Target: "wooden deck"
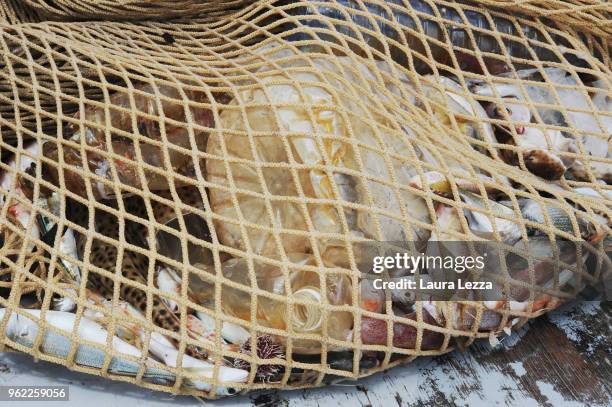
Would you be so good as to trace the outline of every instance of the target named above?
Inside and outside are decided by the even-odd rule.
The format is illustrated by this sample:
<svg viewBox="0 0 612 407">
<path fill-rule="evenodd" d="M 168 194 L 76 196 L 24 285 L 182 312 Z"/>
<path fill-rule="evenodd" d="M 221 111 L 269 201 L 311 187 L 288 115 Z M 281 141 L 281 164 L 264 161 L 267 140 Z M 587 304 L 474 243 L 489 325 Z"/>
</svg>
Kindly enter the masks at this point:
<svg viewBox="0 0 612 407">
<path fill-rule="evenodd" d="M 612 302 L 582 302 L 569 304 L 549 315 L 539 318 L 511 336 L 504 338 L 501 344 L 493 348 L 486 342 L 479 342 L 464 352 L 456 352 L 439 358 L 423 358 L 412 363 L 352 384 L 305 391 L 282 392 L 266 391 L 206 404 L 226 407 L 239 405 L 268 407 L 295 406 L 306 407 L 341 406 L 345 407 L 388 406 L 495 406 L 612 406 Z M 12 354 L 0 354 L 0 385 L 66 384 L 70 386 L 70 406 L 136 406 L 199 405 L 200 401 L 187 397 L 174 397 L 145 390 L 124 383 L 102 382 L 98 378 L 68 371 L 64 368 L 46 363 L 34 363 L 28 355 Z M 24 401 L 19 406 L 28 406 Z"/>
</svg>

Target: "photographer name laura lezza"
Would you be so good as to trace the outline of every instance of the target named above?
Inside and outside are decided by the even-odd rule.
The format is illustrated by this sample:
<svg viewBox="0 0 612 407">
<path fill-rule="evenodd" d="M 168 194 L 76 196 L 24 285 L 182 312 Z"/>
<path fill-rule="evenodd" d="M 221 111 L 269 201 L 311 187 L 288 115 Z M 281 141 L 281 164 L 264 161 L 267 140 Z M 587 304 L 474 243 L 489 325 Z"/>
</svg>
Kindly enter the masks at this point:
<svg viewBox="0 0 612 407">
<path fill-rule="evenodd" d="M 433 281 L 421 279 L 402 278 L 395 280 L 388 281 L 382 278 L 372 280 L 373 287 L 376 289 L 385 290 L 471 290 L 493 290 L 493 283 L 489 281 L 465 281 L 459 278 L 457 281 Z"/>
</svg>

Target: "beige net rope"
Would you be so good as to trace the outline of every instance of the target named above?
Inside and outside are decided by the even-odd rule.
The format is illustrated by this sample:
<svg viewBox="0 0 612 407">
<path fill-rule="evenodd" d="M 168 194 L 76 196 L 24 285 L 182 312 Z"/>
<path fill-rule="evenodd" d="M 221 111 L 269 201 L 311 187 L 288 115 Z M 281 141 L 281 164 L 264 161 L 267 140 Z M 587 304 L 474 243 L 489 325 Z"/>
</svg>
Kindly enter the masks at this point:
<svg viewBox="0 0 612 407">
<path fill-rule="evenodd" d="M 562 2 L 585 13 L 549 14 L 553 0 L 535 11 L 527 2 L 514 2 L 506 9 L 452 1 L 255 1 L 234 9 L 210 8 L 214 2 L 185 2 L 177 20 L 144 20 L 163 16 L 165 2 L 102 2 L 32 1 L 15 9 L 10 2 L 0 27 L 0 136 L 1 170 L 0 329 L 3 345 L 77 370 L 155 389 L 212 398 L 260 388 L 296 388 L 318 386 L 369 375 L 425 355 L 440 355 L 480 338 L 495 338 L 579 295 L 609 290 L 612 159 L 610 140 L 612 125 L 610 48 L 604 3 Z M 374 267 L 381 252 L 455 258 L 485 251 L 488 291 L 377 289 L 371 276 L 391 283 L 406 280 L 432 282 L 457 278 L 438 264 L 410 269 L 394 265 L 378 275 Z M 72 22 L 35 22 L 34 15 L 65 19 Z M 127 18 L 142 16 L 138 22 L 115 21 L 116 12 Z M 477 266 L 462 264 L 478 278 Z M 80 22 L 81 17 L 114 20 Z M 185 15 L 197 6 L 197 17 Z"/>
<path fill-rule="evenodd" d="M 594 0 L 572 1 L 561 0 L 555 1 L 521 0 L 523 1 L 507 0 L 484 0 L 479 3 L 485 5 L 513 10 L 531 16 L 552 18 L 557 23 L 565 24 L 592 32 L 597 32 L 601 35 L 609 37 L 612 33 L 612 20 L 610 15 L 612 7 L 608 1 Z"/>
<path fill-rule="evenodd" d="M 11 24 L 34 22 L 41 21 L 35 10 L 25 7 L 17 0 L 4 0 L 0 5 L 0 22 Z"/>
<path fill-rule="evenodd" d="M 234 9 L 252 2 L 252 0 L 155 0 L 151 1 L 145 0 L 38 0 L 24 0 L 22 7 L 31 9 L 48 19 L 64 21 L 72 20 L 101 19 L 126 20 L 161 19 L 166 19 L 174 17 L 184 17 L 191 18 L 198 14 L 207 13 L 217 13 L 224 10 Z"/>
</svg>

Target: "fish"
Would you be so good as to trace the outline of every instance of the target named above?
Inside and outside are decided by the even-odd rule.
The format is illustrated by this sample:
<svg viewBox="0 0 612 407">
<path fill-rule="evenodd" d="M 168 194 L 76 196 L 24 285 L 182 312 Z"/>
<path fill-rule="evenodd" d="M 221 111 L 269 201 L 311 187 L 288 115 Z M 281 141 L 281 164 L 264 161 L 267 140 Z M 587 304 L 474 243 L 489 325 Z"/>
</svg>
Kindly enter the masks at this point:
<svg viewBox="0 0 612 407">
<path fill-rule="evenodd" d="M 84 316 L 108 328 L 113 321 L 115 323 L 113 333 L 129 343 L 135 344 L 142 347 L 139 341 L 141 332 L 143 328 L 143 323 L 146 323 L 146 319 L 141 312 L 126 301 L 118 300 L 116 306 L 113 305 L 113 301 L 105 298 L 91 290 L 86 290 L 86 294 L 88 299 L 88 303 L 100 307 L 106 311 L 100 311 L 91 307 L 86 307 L 83 313 Z"/>
<path fill-rule="evenodd" d="M 58 329 L 60 333 L 49 330 L 45 330 L 40 349 L 45 354 L 67 360 L 75 343 L 71 339 L 76 321 L 76 315 L 71 313 L 49 310 L 44 313 L 45 323 Z M 101 369 L 105 364 L 107 357 L 107 351 L 80 342 L 81 340 L 93 342 L 103 347 L 107 347 L 107 339 L 109 334 L 100 324 L 83 317 L 78 322 L 76 333 L 79 344 L 73 358 L 78 365 Z M 41 310 L 29 309 L 19 309 L 19 313 L 4 308 L 0 310 L 0 319 L 8 318 L 8 322 L 4 333 L 8 339 L 33 350 L 40 331 L 39 321 L 43 315 Z M 138 349 L 117 337 L 113 337 L 110 342 L 113 351 L 120 354 L 112 357 L 107 370 L 114 374 L 129 376 L 136 376 L 141 369 L 143 363 L 152 361 L 144 356 Z M 156 381 L 171 382 L 175 381 L 175 375 L 171 372 L 145 365 L 143 378 Z M 128 359 L 121 355 L 126 355 L 140 360 L 137 362 Z"/>
<path fill-rule="evenodd" d="M 493 200 L 485 200 L 478 195 L 466 192 L 460 193 L 463 201 L 473 208 L 464 208 L 464 214 L 467 220 L 470 230 L 477 236 L 489 240 L 495 240 L 494 228 L 497 232 L 502 242 L 509 244 L 513 244 L 521 239 L 522 233 L 518 223 L 509 219 L 517 218 L 513 210 Z M 493 212 L 493 217 L 484 213 L 489 211 Z M 500 215 L 506 218 L 499 217 L 494 215 Z"/>
<path fill-rule="evenodd" d="M 185 354 L 181 355 L 174 345 L 158 332 L 151 332 L 148 343 L 150 352 L 160 359 L 165 364 L 172 367 L 176 367 L 180 364 L 182 370 L 198 377 L 212 380 L 215 376 L 215 365 L 209 362 L 194 358 Z M 220 365 L 218 368 L 216 377 L 219 382 L 228 384 L 233 383 L 245 383 L 249 375 L 248 371 Z M 186 386 L 190 387 L 203 391 L 211 391 L 212 387 L 211 383 L 207 381 L 189 377 L 185 377 Z M 233 395 L 237 393 L 235 388 L 223 386 L 215 387 L 216 394 L 224 396 Z M 143 344 L 146 341 L 144 331 L 142 337 Z"/>
<path fill-rule="evenodd" d="M 531 18 L 531 23 L 525 23 L 527 16 L 503 15 L 499 13 L 489 13 L 485 8 L 464 10 L 460 3 L 438 4 L 423 0 L 375 2 L 362 2 L 354 0 L 317 1 L 309 0 L 282 11 L 294 16 L 284 29 L 294 32 L 287 37 L 293 41 L 311 41 L 315 39 L 331 42 L 354 44 L 350 39 L 357 39 L 361 45 L 352 47 L 354 52 L 378 55 L 382 53 L 391 57 L 398 65 L 409 67 L 421 74 L 431 72 L 433 63 L 428 58 L 433 58 L 439 69 L 458 69 L 479 74 L 499 74 L 511 71 L 511 67 L 504 61 L 508 58 L 494 57 L 489 55 L 510 55 L 513 59 L 513 68 L 518 69 L 535 66 L 527 61 L 546 61 L 559 62 L 559 57 L 552 49 L 538 44 L 548 44 L 551 40 L 560 46 L 567 43 L 563 36 L 535 27 L 541 20 Z M 590 63 L 576 55 L 577 50 L 559 48 L 565 60 L 577 67 L 589 67 Z M 396 46 L 385 49 L 384 43 L 402 44 L 401 48 Z M 486 67 L 485 72 L 482 62 L 474 56 L 478 50 Z M 428 57 L 408 57 L 412 53 Z M 488 30 L 502 34 L 495 37 Z M 365 13 L 369 13 L 374 17 L 368 17 Z"/>
<path fill-rule="evenodd" d="M 359 305 L 361 309 L 371 312 L 382 313 L 385 305 L 385 292 L 374 287 L 372 280 L 368 279 L 362 279 L 360 282 L 360 286 Z"/>
<path fill-rule="evenodd" d="M 452 127 L 450 115 L 454 117 L 456 123 L 462 133 L 473 139 L 482 141 L 487 146 L 495 142 L 492 125 L 486 120 L 488 116 L 486 111 L 476 99 L 472 97 L 469 91 L 453 80 L 447 77 L 436 77 L 432 75 L 428 75 L 423 78 L 423 95 L 418 98 L 416 105 L 425 109 L 426 104 L 430 105 L 435 116 L 446 126 Z M 474 148 L 484 153 L 488 152 L 495 157 L 495 152 L 477 144 L 473 144 Z"/>
<path fill-rule="evenodd" d="M 557 206 L 546 204 L 541 204 L 531 199 L 523 198 L 519 200 L 519 206 L 523 217 L 528 220 L 544 225 L 546 224 L 545 214 L 544 209 L 549 218 L 552 226 L 561 231 L 576 234 L 569 214 L 563 209 Z"/>
<path fill-rule="evenodd" d="M 69 312 L 74 312 L 77 306 L 76 302 L 70 297 L 78 297 L 77 291 L 73 288 L 67 288 L 65 291 L 69 293 L 69 296 L 63 296 L 57 297 L 52 299 L 52 309 L 56 311 Z"/>
</svg>

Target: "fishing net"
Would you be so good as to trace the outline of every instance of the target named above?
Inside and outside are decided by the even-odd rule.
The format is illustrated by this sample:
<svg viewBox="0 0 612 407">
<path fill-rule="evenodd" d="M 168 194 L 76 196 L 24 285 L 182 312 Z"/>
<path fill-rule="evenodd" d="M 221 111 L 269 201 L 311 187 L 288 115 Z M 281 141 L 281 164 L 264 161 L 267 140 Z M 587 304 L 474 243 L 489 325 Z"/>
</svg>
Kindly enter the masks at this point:
<svg viewBox="0 0 612 407">
<path fill-rule="evenodd" d="M 217 13 L 224 10 L 234 9 L 253 1 L 251 0 L 223 0 L 219 1 L 203 0 L 156 0 L 152 1 L 132 0 L 87 0 L 83 1 L 71 0 L 48 1 L 44 0 L 24 0 L 22 8 L 29 8 L 47 19 L 62 21 L 77 19 L 77 20 L 96 19 L 131 20 L 156 19 L 167 19 L 173 17 L 185 17 L 189 18 L 202 13 Z"/>
<path fill-rule="evenodd" d="M 4 2 L 0 9 L 0 137 L 1 167 L 0 330 L 4 346 L 81 371 L 160 390 L 212 398 L 260 388 L 296 388 L 318 386 L 369 375 L 425 355 L 440 355 L 484 337 L 492 341 L 572 298 L 606 294 L 610 281 L 611 147 L 610 7 L 604 1 L 487 1 L 483 3 L 423 0 L 253 1 L 53 1 Z M 379 285 L 402 281 L 457 282 L 457 276 L 438 264 L 411 268 L 385 262 L 403 254 L 424 259 L 442 255 L 492 286 L 488 290 L 440 288 L 417 290 Z M 470 254 L 486 257 L 484 270 L 455 261 Z"/>
<path fill-rule="evenodd" d="M 22 7 L 17 0 L 5 0 L 0 5 L 0 22 L 7 24 L 13 24 L 25 22 L 35 22 L 40 21 L 39 17 L 35 10 L 30 9 Z"/>
</svg>

